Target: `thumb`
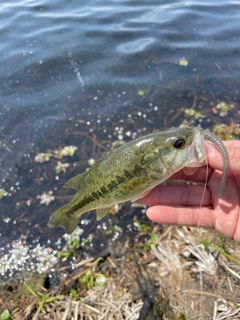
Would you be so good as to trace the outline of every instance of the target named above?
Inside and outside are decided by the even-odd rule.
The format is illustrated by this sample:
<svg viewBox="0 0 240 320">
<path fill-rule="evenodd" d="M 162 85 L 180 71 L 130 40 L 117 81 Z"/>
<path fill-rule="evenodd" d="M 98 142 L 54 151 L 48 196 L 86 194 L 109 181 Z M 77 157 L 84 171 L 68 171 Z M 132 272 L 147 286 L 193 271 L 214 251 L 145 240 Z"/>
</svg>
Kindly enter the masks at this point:
<svg viewBox="0 0 240 320">
<path fill-rule="evenodd" d="M 229 171 L 233 174 L 240 174 L 240 140 L 233 140 L 231 141 L 223 141 L 226 147 L 229 157 L 229 162 L 230 160 L 229 167 Z M 223 159 L 221 154 L 218 150 L 212 143 L 206 142 L 206 151 L 209 165 L 214 169 L 221 170 L 223 170 Z"/>
</svg>

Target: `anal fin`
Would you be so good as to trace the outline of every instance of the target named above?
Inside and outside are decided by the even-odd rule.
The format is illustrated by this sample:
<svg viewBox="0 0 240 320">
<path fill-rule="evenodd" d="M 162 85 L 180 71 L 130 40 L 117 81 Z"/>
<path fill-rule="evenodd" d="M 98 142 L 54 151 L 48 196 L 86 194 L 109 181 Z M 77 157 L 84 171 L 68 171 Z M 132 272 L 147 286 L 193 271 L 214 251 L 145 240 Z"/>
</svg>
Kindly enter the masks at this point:
<svg viewBox="0 0 240 320">
<path fill-rule="evenodd" d="M 98 221 L 102 219 L 108 212 L 109 214 L 109 212 L 112 208 L 112 206 L 107 207 L 98 209 L 96 209 L 97 221 L 98 219 Z"/>
</svg>

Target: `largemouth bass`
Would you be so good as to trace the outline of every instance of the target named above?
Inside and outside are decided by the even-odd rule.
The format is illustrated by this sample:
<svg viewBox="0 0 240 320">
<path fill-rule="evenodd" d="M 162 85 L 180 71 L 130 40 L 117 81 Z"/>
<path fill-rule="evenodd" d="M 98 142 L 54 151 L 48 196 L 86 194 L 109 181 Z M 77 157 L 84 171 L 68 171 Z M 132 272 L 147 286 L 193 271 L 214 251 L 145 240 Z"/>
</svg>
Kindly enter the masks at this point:
<svg viewBox="0 0 240 320">
<path fill-rule="evenodd" d="M 195 128 L 182 128 L 172 129 L 162 132 L 153 133 L 134 140 L 110 152 L 88 170 L 69 180 L 63 187 L 77 189 L 76 193 L 69 203 L 59 208 L 51 215 L 48 226 L 60 226 L 64 227 L 67 233 L 71 233 L 76 227 L 82 214 L 88 211 L 96 209 L 98 221 L 102 218 L 117 204 L 136 200 L 142 197 L 152 190 L 154 187 L 167 179 L 175 173 L 185 167 L 200 167 L 206 165 L 205 140 L 210 140 L 220 149 L 221 140 L 219 139 L 208 131 L 204 131 L 200 126 Z M 216 137 L 218 144 L 212 140 Z"/>
</svg>

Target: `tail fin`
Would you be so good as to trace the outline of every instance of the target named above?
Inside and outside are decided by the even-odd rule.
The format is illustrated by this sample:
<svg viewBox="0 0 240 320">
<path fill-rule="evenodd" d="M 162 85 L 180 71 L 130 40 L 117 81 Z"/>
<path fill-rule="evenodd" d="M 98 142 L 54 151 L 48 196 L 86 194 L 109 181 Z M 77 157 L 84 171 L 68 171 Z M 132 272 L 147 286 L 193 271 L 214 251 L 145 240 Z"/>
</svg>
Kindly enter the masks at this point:
<svg viewBox="0 0 240 320">
<path fill-rule="evenodd" d="M 53 213 L 50 218 L 48 224 L 49 227 L 62 226 L 68 234 L 72 233 L 75 229 L 77 226 L 79 222 L 79 217 L 76 217 L 68 214 L 68 209 L 66 206 L 62 206 Z"/>
</svg>

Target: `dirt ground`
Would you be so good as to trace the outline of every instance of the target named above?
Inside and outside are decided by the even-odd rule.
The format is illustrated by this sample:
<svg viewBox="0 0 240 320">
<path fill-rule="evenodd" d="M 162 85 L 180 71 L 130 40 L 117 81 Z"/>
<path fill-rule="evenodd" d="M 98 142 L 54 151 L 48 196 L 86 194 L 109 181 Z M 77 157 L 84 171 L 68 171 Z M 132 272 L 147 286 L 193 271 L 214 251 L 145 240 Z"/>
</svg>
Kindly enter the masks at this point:
<svg viewBox="0 0 240 320">
<path fill-rule="evenodd" d="M 29 279 L 24 282 L 10 282 L 1 288 L 0 308 L 1 320 L 10 319 L 31 319 L 36 320 L 55 319 L 70 320 L 82 319 L 97 320 L 106 319 L 144 319 L 148 320 L 157 319 L 180 320 L 189 319 L 211 319 L 216 320 L 229 319 L 233 320 L 240 319 L 240 296 L 239 292 L 240 282 L 240 248 L 239 244 L 221 237 L 215 232 L 201 229 L 181 227 L 167 227 L 161 235 L 159 230 L 155 230 L 153 234 L 158 234 L 157 240 L 147 242 L 145 247 L 137 245 L 131 248 L 127 243 L 117 245 L 113 254 L 107 251 L 99 258 L 94 257 L 78 262 L 74 271 L 69 273 L 67 264 L 63 267 L 55 266 L 55 272 L 50 270 L 43 275 Z M 125 253 L 118 255 L 120 251 Z"/>
</svg>

